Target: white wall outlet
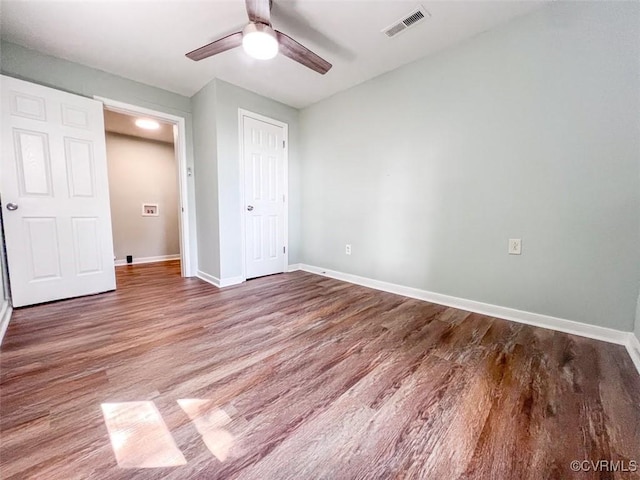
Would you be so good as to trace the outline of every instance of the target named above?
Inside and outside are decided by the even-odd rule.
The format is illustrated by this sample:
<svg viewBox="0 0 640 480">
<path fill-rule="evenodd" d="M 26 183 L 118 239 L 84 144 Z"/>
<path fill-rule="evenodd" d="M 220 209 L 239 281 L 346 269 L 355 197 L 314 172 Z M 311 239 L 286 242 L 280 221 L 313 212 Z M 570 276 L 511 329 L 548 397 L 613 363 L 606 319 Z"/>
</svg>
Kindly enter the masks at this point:
<svg viewBox="0 0 640 480">
<path fill-rule="evenodd" d="M 346 255 L 351 255 L 351 246 L 350 244 L 346 244 L 345 249 L 345 251 Z"/>
<path fill-rule="evenodd" d="M 508 252 L 511 255 L 521 255 L 522 240 L 520 239 L 509 239 Z"/>
</svg>

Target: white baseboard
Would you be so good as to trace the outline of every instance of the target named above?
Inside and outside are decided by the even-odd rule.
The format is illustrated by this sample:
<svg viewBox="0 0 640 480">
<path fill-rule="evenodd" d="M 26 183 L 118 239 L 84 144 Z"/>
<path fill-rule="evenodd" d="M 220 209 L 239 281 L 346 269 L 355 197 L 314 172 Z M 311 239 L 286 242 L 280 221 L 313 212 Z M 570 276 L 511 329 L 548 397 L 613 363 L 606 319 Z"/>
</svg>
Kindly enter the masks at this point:
<svg viewBox="0 0 640 480">
<path fill-rule="evenodd" d="M 244 278 L 239 276 L 240 277 L 232 277 L 220 279 L 220 288 L 222 288 L 240 284 L 244 282 L 245 280 Z"/>
<path fill-rule="evenodd" d="M 299 263 L 295 264 L 292 264 L 288 265 L 287 272 L 292 272 L 296 271 L 301 270 L 301 264 Z"/>
<path fill-rule="evenodd" d="M 609 328 L 591 325 L 579 322 L 500 306 L 480 302 L 418 289 L 367 278 L 304 264 L 300 264 L 300 269 L 304 271 L 325 276 L 371 288 L 408 297 L 426 301 L 476 313 L 563 332 L 627 346 L 629 342 L 629 333 Z"/>
<path fill-rule="evenodd" d="M 199 278 L 204 281 L 219 288 L 220 288 L 220 279 L 199 270 L 197 270 L 196 277 Z"/>
<path fill-rule="evenodd" d="M 633 332 L 629 334 L 629 338 L 626 346 L 630 356 L 639 373 L 640 373 L 640 341 L 636 335 Z"/>
<path fill-rule="evenodd" d="M 196 276 L 202 280 L 215 286 L 218 288 L 223 288 L 239 284 L 244 282 L 246 280 L 242 277 L 233 277 L 222 279 L 213 276 L 199 270 L 198 269 Z"/>
<path fill-rule="evenodd" d="M 9 324 L 11 318 L 12 312 L 12 308 L 9 301 L 4 300 L 0 307 L 0 344 L 1 344 Z"/>
<path fill-rule="evenodd" d="M 176 260 L 180 260 L 181 256 L 179 253 L 175 255 L 167 255 L 161 256 L 145 257 L 133 258 L 133 264 L 140 264 L 162 262 Z M 119 259 L 114 262 L 115 266 L 123 266 L 128 265 L 125 259 Z"/>
</svg>

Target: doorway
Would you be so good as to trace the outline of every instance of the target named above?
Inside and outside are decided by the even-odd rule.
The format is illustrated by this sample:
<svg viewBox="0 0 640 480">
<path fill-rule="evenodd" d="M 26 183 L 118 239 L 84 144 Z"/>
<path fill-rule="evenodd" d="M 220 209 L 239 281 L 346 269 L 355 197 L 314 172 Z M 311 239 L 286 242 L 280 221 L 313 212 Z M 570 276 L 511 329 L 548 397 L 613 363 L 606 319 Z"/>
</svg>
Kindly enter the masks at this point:
<svg viewBox="0 0 640 480">
<path fill-rule="evenodd" d="M 242 205 L 243 273 L 245 279 L 249 279 L 288 271 L 288 126 L 284 123 L 255 113 L 240 109 L 239 116 L 241 191 Z"/>
<path fill-rule="evenodd" d="M 136 116 L 105 110 L 104 118 L 111 217 L 115 266 L 174 261 L 174 268 L 180 259 L 179 226 L 178 172 L 174 144 L 173 126 L 167 123 Z"/>
<path fill-rule="evenodd" d="M 159 231 L 171 232 L 167 227 L 175 216 L 177 223 L 177 232 L 178 253 L 168 250 L 175 250 L 168 239 L 164 238 L 164 246 L 170 249 L 160 253 L 156 248 L 161 248 L 163 242 L 155 246 L 156 250 L 150 254 L 136 255 L 119 250 L 115 244 L 116 264 L 127 263 L 127 255 L 132 255 L 132 263 L 141 263 L 168 260 L 179 258 L 182 277 L 193 276 L 190 258 L 188 198 L 187 193 L 187 179 L 189 172 L 186 161 L 185 122 L 184 118 L 100 97 L 94 97 L 103 103 L 105 112 L 105 121 L 109 116 L 124 115 L 129 121 L 142 120 L 157 124 L 161 127 L 147 132 L 156 132 L 159 136 L 154 138 L 152 133 L 147 133 L 147 137 L 159 144 L 171 145 L 173 153 L 173 168 L 176 191 L 176 201 L 173 211 L 164 209 L 163 202 L 168 209 L 172 208 L 168 197 L 161 199 L 164 192 L 160 191 L 152 198 L 141 197 L 127 207 L 136 211 L 128 221 L 135 221 L 138 227 L 144 226 L 159 227 Z M 159 172 L 150 171 L 150 177 Z M 126 175 L 126 171 L 120 171 L 119 175 Z M 117 234 L 114 227 L 114 241 Z M 110 169 L 110 184 L 112 182 Z"/>
</svg>

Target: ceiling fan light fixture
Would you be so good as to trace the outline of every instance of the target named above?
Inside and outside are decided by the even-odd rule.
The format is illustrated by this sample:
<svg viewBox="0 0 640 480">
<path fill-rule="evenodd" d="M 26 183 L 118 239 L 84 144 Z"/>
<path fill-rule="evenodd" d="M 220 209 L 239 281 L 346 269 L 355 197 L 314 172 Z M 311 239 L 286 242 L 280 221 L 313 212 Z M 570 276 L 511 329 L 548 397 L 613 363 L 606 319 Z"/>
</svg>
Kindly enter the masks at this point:
<svg viewBox="0 0 640 480">
<path fill-rule="evenodd" d="M 274 58 L 278 53 L 279 46 L 275 31 L 267 25 L 259 23 L 249 23 L 243 30 L 242 46 L 246 53 L 253 58 L 261 60 L 266 60 Z"/>
<path fill-rule="evenodd" d="M 135 125 L 140 128 L 148 130 L 156 130 L 160 128 L 160 124 L 156 121 L 151 119 L 141 118 L 135 120 Z"/>
</svg>

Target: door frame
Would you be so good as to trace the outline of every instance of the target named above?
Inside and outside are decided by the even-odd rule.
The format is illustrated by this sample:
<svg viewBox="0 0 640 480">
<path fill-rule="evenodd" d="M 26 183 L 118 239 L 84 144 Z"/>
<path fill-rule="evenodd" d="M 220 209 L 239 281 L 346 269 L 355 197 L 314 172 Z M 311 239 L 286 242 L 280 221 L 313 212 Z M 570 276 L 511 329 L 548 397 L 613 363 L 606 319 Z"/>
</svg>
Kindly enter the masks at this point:
<svg viewBox="0 0 640 480">
<path fill-rule="evenodd" d="M 240 173 L 239 177 L 240 205 L 239 216 L 240 214 L 242 259 L 242 280 L 247 281 L 246 268 L 246 237 L 245 214 L 245 172 L 244 149 L 244 118 L 247 117 L 283 128 L 283 138 L 285 145 L 283 156 L 284 170 L 284 182 L 283 186 L 284 196 L 284 215 L 283 236 L 285 250 L 283 261 L 283 272 L 288 272 L 289 256 L 289 242 L 288 231 L 289 209 L 288 168 L 289 145 L 288 132 L 288 124 L 284 122 L 244 109 L 238 108 L 239 163 Z"/>
<path fill-rule="evenodd" d="M 99 96 L 92 97 L 103 103 L 105 109 L 113 112 L 136 116 L 142 116 L 172 124 L 174 128 L 174 148 L 176 155 L 176 160 L 178 177 L 180 218 L 179 225 L 180 252 L 181 264 L 181 276 L 190 277 L 194 276 L 194 267 L 191 263 L 190 234 L 189 223 L 188 180 L 189 174 L 186 152 L 186 123 L 184 117 L 178 116 Z"/>
</svg>

